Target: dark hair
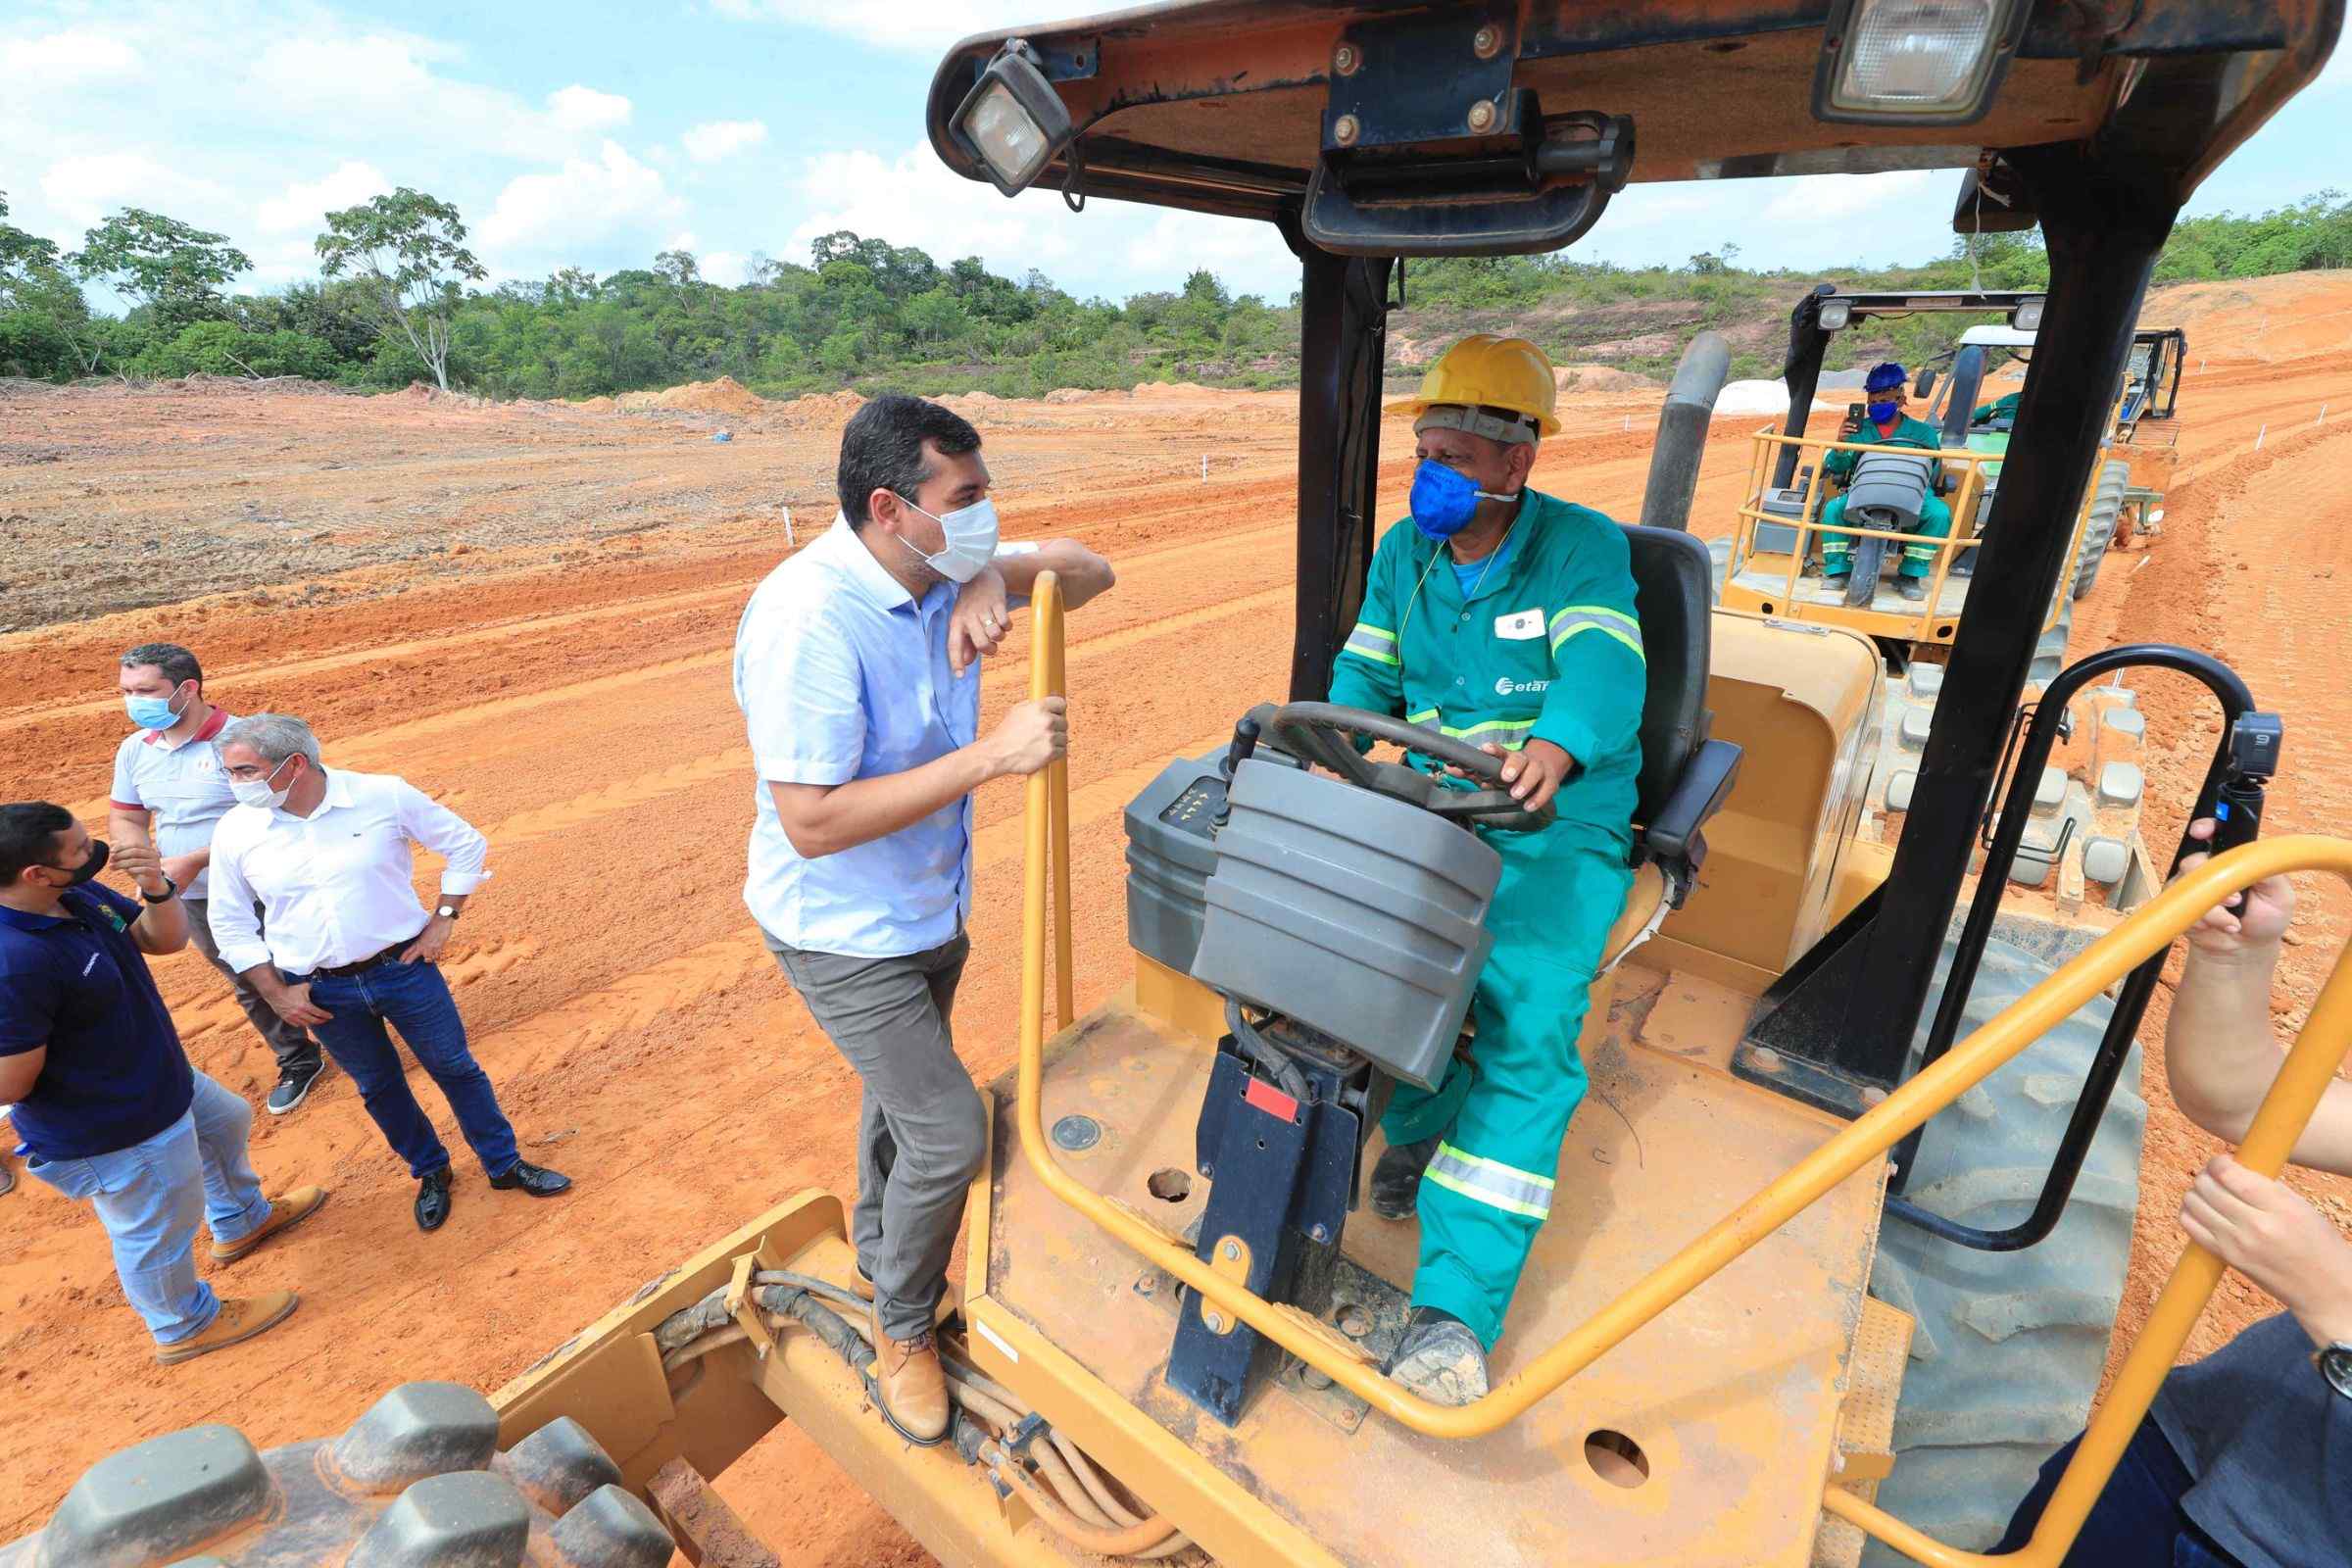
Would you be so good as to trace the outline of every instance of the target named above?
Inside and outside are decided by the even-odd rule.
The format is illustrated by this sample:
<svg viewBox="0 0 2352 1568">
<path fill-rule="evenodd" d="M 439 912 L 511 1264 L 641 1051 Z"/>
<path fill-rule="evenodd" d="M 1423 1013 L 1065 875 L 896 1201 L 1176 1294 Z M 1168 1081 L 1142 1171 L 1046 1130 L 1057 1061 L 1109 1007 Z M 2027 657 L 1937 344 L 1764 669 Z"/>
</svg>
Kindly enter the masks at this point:
<svg viewBox="0 0 2352 1568">
<path fill-rule="evenodd" d="M 50 858 L 57 852 L 56 836 L 74 826 L 76 818 L 64 807 L 42 802 L 0 804 L 0 887 L 12 886 L 24 868 L 31 865 L 52 863 Z"/>
<path fill-rule="evenodd" d="M 122 667 L 155 666 L 176 687 L 190 681 L 197 681 L 200 691 L 203 677 L 199 662 L 191 651 L 178 645 L 158 642 L 139 645 L 124 652 L 121 661 Z"/>
<path fill-rule="evenodd" d="M 874 489 L 888 489 L 908 499 L 932 473 L 922 445 L 929 440 L 943 456 L 958 456 L 980 448 L 981 435 L 967 420 L 940 404 L 904 394 L 887 393 L 867 403 L 852 416 L 844 429 L 837 471 L 837 495 L 844 514 L 855 529 L 868 522 L 867 502 Z"/>
</svg>

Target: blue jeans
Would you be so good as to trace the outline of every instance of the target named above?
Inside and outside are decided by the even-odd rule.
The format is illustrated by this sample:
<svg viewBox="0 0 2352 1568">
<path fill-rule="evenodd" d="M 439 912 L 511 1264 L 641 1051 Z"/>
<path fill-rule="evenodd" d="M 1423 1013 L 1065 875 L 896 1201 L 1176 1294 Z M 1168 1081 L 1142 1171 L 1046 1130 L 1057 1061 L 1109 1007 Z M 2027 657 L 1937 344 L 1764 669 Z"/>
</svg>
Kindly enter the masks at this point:
<svg viewBox="0 0 2352 1568">
<path fill-rule="evenodd" d="M 385 1027 L 391 1024 L 440 1089 L 457 1117 L 461 1131 L 490 1176 L 504 1175 L 520 1160 L 514 1133 L 500 1107 L 490 1082 L 468 1050 L 464 1024 L 445 980 L 436 964 L 391 961 L 352 975 L 286 976 L 290 984 L 309 983 L 312 1003 L 333 1015 L 312 1032 L 359 1088 L 366 1109 L 416 1179 L 449 1166 L 451 1156 L 408 1086 L 403 1064 Z"/>
<path fill-rule="evenodd" d="M 2170 1568 L 2239 1568 L 2236 1562 L 2189 1520 L 2180 1503 L 2195 1480 L 2153 1419 L 2144 1419 L 2134 1435 L 2068 1552 L 2062 1568 L 2103 1568 L 2124 1564 Z M 2045 1462 L 2033 1489 L 2019 1506 L 1994 1553 L 2012 1552 L 2026 1544 L 2082 1440 L 2079 1435 Z"/>
<path fill-rule="evenodd" d="M 176 1123 L 145 1141 L 101 1155 L 52 1160 L 29 1157 L 25 1169 L 69 1198 L 91 1202 L 108 1233 L 122 1289 L 160 1345 L 170 1345 L 200 1334 L 213 1323 L 220 1305 L 212 1289 L 197 1278 L 192 1250 L 200 1213 L 219 1243 L 234 1243 L 267 1222 L 271 1210 L 247 1155 L 253 1110 L 243 1099 L 197 1071 L 191 1107 Z"/>
</svg>

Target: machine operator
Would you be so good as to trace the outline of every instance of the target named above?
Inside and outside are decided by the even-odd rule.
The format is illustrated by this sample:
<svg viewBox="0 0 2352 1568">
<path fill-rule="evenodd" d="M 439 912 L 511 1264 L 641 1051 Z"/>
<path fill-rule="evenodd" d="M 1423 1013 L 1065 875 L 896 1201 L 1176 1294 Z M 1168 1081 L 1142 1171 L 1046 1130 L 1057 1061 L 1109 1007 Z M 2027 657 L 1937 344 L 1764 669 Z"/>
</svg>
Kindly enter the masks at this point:
<svg viewBox="0 0 2352 1568">
<path fill-rule="evenodd" d="M 1942 442 L 1936 428 L 1905 413 L 1908 370 L 1891 361 L 1876 367 L 1867 373 L 1865 420 L 1847 419 L 1840 427 L 1839 440 L 1872 446 L 1938 451 Z M 1932 544 L 1904 544 L 1895 587 L 1902 598 L 1913 601 L 1924 600 L 1936 550 Z M 1853 536 L 1845 534 L 1822 535 L 1825 588 L 1830 599 L 1841 599 L 1849 579 Z M 1936 493 L 1942 485 L 1941 464 L 1932 465 L 1930 490 L 1923 503 L 1918 534 L 1938 538 L 1949 537 L 1953 520 L 1949 506 Z M 1844 485 L 1863 454 L 1841 450 L 1829 453 L 1823 465 L 1825 474 Z M 1820 520 L 1826 526 L 1843 525 L 1846 499 L 1842 494 L 1826 502 Z"/>
<path fill-rule="evenodd" d="M 1552 805 L 1557 819 L 1537 832 L 1479 831 L 1503 861 L 1487 923 L 1495 940 L 1474 993 L 1475 1049 L 1432 1092 L 1399 1084 L 1382 1124 L 1388 1143 L 1370 1184 L 1373 1208 L 1388 1217 L 1421 1216 L 1412 1317 L 1389 1372 L 1400 1383 L 1439 1403 L 1465 1404 L 1488 1392 L 1487 1365 L 1530 1250 L 1549 1210 L 1560 1145 L 1588 1083 L 1577 1046 L 1590 985 L 1627 895 L 1646 674 L 1626 533 L 1608 517 L 1527 487 L 1540 438 L 1558 432 L 1552 368 L 1533 343 L 1479 334 L 1456 343 L 1428 372 L 1417 396 L 1388 406 L 1415 417 L 1417 466 L 1408 515 L 1379 541 L 1358 621 L 1335 662 L 1331 702 L 1399 716 L 1502 756 L 1505 786 L 1532 808 Z"/>
</svg>

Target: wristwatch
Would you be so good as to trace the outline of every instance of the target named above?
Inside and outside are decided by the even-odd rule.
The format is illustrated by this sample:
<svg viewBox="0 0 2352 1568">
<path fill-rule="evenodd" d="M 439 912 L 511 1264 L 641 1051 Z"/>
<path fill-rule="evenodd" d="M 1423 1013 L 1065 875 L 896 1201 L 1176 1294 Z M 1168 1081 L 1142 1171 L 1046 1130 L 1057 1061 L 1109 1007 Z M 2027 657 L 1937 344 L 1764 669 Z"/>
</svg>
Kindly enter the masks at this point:
<svg viewBox="0 0 2352 1568">
<path fill-rule="evenodd" d="M 458 906 L 446 904 L 438 906 L 436 913 L 438 917 L 454 920 L 458 918 L 461 912 Z"/>
<path fill-rule="evenodd" d="M 2352 1400 L 2352 1343 L 2335 1342 L 2316 1351 L 2312 1357 L 2314 1365 L 2338 1396 Z"/>
<path fill-rule="evenodd" d="M 167 874 L 164 878 L 166 885 L 165 891 L 160 895 L 147 893 L 143 887 L 138 890 L 145 903 L 151 906 L 158 906 L 171 900 L 180 892 L 180 885 Z"/>
</svg>

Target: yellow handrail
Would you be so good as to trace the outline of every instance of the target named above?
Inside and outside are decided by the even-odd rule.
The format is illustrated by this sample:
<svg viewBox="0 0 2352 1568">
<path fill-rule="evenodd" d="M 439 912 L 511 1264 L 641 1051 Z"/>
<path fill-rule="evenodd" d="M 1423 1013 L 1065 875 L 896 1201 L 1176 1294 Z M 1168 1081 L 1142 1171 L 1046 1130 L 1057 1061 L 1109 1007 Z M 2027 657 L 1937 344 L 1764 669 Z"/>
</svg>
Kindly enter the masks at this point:
<svg viewBox="0 0 2352 1568">
<path fill-rule="evenodd" d="M 1051 1192 L 1162 1269 L 1385 1414 L 1423 1435 L 1462 1440 L 1492 1433 L 1526 1410 L 1893 1145 L 2177 937 L 2224 898 L 2269 875 L 2323 868 L 2352 881 L 2352 841 L 2312 835 L 2286 836 L 2247 845 L 2188 873 L 1788 1170 L 1482 1398 L 1464 1407 L 1440 1406 L 1406 1392 L 1295 1307 L 1268 1301 L 1199 1260 L 1181 1241 L 1087 1187 L 1060 1164 L 1044 1131 L 1042 1102 L 1049 837 L 1057 781 L 1045 769 L 1028 780 L 1017 1115 L 1021 1147 L 1029 1167 Z M 2181 1258 L 2026 1549 L 1997 1559 L 1948 1548 L 1833 1485 L 1824 1507 L 1935 1568 L 1996 1563 L 2056 1568 L 2178 1353 L 2223 1270 L 2212 1254 L 2192 1245 Z M 2335 968 L 2238 1152 L 2241 1163 L 2263 1175 L 2277 1175 L 2352 1040 L 2352 968 L 2339 952 Z M 1044 572 L 1033 595 L 1032 697 L 1056 695 L 1061 614 L 1057 583 Z M 1057 912 L 1066 942 L 1067 906 Z"/>
</svg>

